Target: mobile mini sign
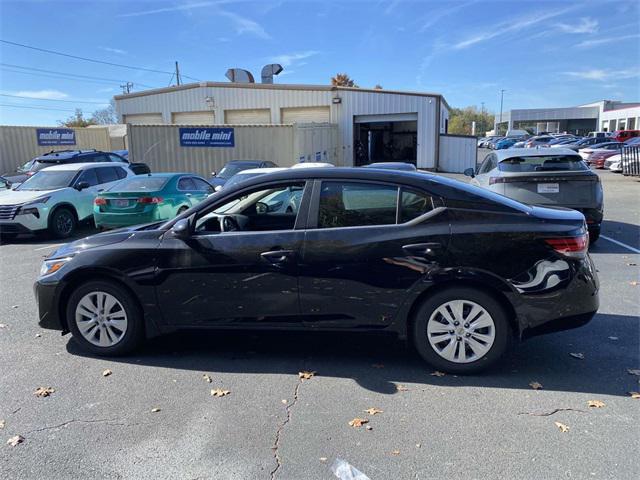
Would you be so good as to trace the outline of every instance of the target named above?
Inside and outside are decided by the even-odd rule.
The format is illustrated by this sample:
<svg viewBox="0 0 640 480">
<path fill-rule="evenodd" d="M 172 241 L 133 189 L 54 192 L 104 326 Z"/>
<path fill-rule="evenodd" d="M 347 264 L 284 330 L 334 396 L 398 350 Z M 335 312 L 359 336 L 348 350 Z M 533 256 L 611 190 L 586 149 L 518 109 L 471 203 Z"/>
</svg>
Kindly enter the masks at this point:
<svg viewBox="0 0 640 480">
<path fill-rule="evenodd" d="M 201 128 L 179 128 L 180 140 L 180 145 L 183 147 L 235 147 L 234 132 L 233 128 Z"/>
<path fill-rule="evenodd" d="M 76 145 L 75 131 L 72 129 L 36 129 L 37 139 L 38 146 L 72 145 Z"/>
</svg>

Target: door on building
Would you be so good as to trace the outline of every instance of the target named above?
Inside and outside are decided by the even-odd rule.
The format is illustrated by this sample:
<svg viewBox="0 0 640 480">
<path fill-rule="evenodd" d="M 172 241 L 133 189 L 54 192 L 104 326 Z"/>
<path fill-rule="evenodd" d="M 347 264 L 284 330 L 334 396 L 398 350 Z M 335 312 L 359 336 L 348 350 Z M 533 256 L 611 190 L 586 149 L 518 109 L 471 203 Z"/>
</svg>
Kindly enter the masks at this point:
<svg viewBox="0 0 640 480">
<path fill-rule="evenodd" d="M 405 113 L 403 114 L 367 115 L 354 116 L 354 165 L 359 166 L 375 162 L 405 162 L 417 165 L 417 136 L 418 124 L 417 113 Z"/>
</svg>

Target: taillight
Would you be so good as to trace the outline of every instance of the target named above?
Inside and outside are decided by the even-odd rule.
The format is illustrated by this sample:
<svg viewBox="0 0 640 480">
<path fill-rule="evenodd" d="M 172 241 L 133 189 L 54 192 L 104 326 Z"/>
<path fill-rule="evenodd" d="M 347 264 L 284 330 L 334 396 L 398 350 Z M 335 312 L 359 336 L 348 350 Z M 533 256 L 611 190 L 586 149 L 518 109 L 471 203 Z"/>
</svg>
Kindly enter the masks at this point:
<svg viewBox="0 0 640 480">
<path fill-rule="evenodd" d="M 106 199 L 100 197 L 96 197 L 94 201 L 94 204 L 99 206 L 102 205 L 106 205 L 107 203 Z"/>
<path fill-rule="evenodd" d="M 571 237 L 549 238 L 543 240 L 557 252 L 565 256 L 576 258 L 584 258 L 588 250 L 589 238 L 588 233 L 583 234 L 583 235 Z"/>
<path fill-rule="evenodd" d="M 138 203 L 145 204 L 158 204 L 162 202 L 164 200 L 160 197 L 142 197 L 138 198 Z"/>
</svg>

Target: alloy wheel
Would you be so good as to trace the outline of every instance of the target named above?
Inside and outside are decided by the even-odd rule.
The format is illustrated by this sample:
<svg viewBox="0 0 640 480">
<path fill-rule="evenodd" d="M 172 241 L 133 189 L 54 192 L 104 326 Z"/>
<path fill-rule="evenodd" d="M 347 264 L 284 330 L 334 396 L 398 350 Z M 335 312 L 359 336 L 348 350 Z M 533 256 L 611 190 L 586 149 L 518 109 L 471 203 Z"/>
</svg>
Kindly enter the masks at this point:
<svg viewBox="0 0 640 480">
<path fill-rule="evenodd" d="M 466 300 L 452 300 L 444 303 L 434 310 L 427 323 L 427 335 L 430 345 L 437 354 L 446 360 L 455 363 L 468 363 L 478 360 L 487 354 L 493 345 L 495 338 L 495 324 L 493 319 L 486 309 L 474 302 Z"/>
<path fill-rule="evenodd" d="M 56 220 L 56 229 L 59 234 L 64 235 L 69 235 L 73 228 L 73 218 L 71 214 L 67 212 L 62 212 L 57 215 Z"/>
<path fill-rule="evenodd" d="M 128 321 L 126 312 L 123 306 L 116 297 L 108 293 L 101 291 L 94 291 L 87 294 L 81 298 L 76 307 L 75 314 L 75 319 L 78 329 L 83 337 L 92 344 L 101 347 L 112 347 L 121 341 L 127 330 Z"/>
</svg>

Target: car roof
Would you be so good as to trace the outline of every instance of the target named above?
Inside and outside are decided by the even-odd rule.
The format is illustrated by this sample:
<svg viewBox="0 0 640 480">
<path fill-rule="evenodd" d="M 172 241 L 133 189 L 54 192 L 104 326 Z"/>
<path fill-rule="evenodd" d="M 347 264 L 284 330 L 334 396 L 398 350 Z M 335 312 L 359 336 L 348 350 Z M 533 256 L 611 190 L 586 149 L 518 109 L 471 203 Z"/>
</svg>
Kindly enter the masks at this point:
<svg viewBox="0 0 640 480">
<path fill-rule="evenodd" d="M 515 148 L 517 149 L 497 150 L 491 153 L 496 155 L 498 163 L 499 162 L 516 157 L 537 157 L 535 156 L 563 155 L 578 156 L 578 153 L 568 148 L 555 148 L 551 150 L 548 148 Z"/>
<path fill-rule="evenodd" d="M 261 168 L 247 169 L 237 173 L 233 176 L 241 175 L 254 174 L 264 174 L 281 171 L 286 170 L 288 170 L 288 168 L 282 167 L 268 167 L 266 168 Z"/>
<path fill-rule="evenodd" d="M 260 164 L 264 162 L 264 160 L 233 160 L 231 161 L 230 161 L 226 164 Z"/>
<path fill-rule="evenodd" d="M 71 159 L 82 155 L 86 155 L 98 153 L 103 153 L 96 150 L 61 150 L 59 151 L 52 151 L 35 157 L 35 160 L 41 161 L 54 160 L 52 161 Z"/>
<path fill-rule="evenodd" d="M 45 168 L 41 171 L 78 171 L 86 169 L 90 167 L 94 167 L 98 168 L 103 167 L 111 167 L 118 166 L 122 167 L 123 165 L 116 164 L 109 162 L 86 162 L 82 163 L 73 163 L 57 164 L 53 166 Z"/>
</svg>

